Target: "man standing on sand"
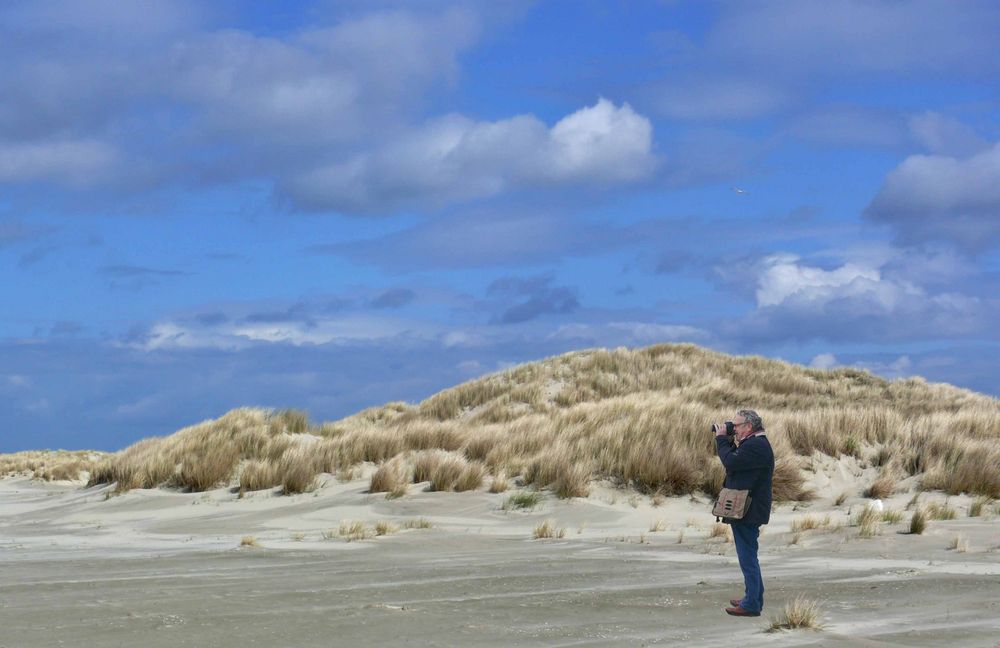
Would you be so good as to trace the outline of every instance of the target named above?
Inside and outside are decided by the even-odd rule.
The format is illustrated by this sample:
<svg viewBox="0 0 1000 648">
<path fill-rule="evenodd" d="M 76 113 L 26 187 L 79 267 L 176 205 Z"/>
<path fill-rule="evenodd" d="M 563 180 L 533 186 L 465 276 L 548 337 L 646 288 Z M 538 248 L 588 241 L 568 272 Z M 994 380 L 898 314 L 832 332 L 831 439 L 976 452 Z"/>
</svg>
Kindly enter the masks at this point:
<svg viewBox="0 0 1000 648">
<path fill-rule="evenodd" d="M 766 437 L 762 419 L 754 410 L 739 410 L 733 421 L 733 435 L 727 435 L 726 426 L 720 426 L 715 433 L 718 455 L 726 471 L 724 487 L 749 491 L 750 505 L 742 519 L 723 518 L 723 521 L 731 525 L 737 554 L 745 583 L 745 590 L 743 599 L 730 599 L 731 606 L 724 610 L 732 616 L 760 616 L 763 605 L 764 587 L 758 559 L 758 542 L 760 525 L 768 524 L 772 502 L 772 480 L 775 466 L 773 451 Z"/>
</svg>

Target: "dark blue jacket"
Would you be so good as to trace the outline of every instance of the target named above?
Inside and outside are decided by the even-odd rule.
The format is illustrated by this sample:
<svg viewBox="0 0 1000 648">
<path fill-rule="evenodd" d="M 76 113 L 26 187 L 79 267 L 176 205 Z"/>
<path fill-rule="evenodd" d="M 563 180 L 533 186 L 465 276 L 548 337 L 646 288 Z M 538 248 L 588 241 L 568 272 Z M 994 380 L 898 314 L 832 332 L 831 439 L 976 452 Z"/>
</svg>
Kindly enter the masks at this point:
<svg viewBox="0 0 1000 648">
<path fill-rule="evenodd" d="M 751 502 L 749 510 L 742 520 L 737 521 L 724 518 L 727 523 L 741 522 L 746 524 L 759 525 L 768 524 L 772 502 L 772 481 L 775 463 L 772 449 L 766 436 L 749 436 L 737 448 L 732 437 L 716 436 L 718 455 L 726 471 L 724 487 L 750 491 Z"/>
</svg>

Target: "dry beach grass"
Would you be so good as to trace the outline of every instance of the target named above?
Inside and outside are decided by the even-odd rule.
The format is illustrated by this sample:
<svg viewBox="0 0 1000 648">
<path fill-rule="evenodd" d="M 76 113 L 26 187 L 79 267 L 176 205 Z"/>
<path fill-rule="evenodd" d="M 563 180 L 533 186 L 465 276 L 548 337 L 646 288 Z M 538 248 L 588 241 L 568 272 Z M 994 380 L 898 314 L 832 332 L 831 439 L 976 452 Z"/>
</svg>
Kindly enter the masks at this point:
<svg viewBox="0 0 1000 648">
<path fill-rule="evenodd" d="M 43 478 L 88 475 L 90 484 L 114 483 L 118 492 L 159 487 L 202 492 L 225 484 L 246 491 L 277 488 L 288 495 L 312 490 L 320 473 L 348 473 L 364 461 L 379 465 L 370 489 L 396 498 L 407 494 L 407 484 L 426 482 L 431 491 L 479 490 L 487 480 L 501 488 L 512 477 L 565 498 L 586 496 L 594 480 L 607 480 L 621 488 L 662 496 L 717 491 L 723 477 L 706 424 L 729 416 L 737 406 L 752 406 L 762 413 L 777 455 L 776 500 L 806 500 L 812 494 L 802 486 L 804 459 L 818 452 L 833 457 L 852 456 L 881 468 L 881 476 L 867 487 L 870 497 L 888 496 L 901 479 L 918 476 L 921 488 L 1000 498 L 1000 401 L 974 392 L 918 379 L 887 381 L 856 369 L 817 370 L 759 357 L 734 357 L 689 345 L 659 345 L 648 348 L 580 351 L 520 366 L 442 391 L 416 405 L 398 402 L 366 410 L 338 421 L 313 426 L 302 412 L 242 408 L 162 438 L 148 438 L 110 456 L 50 454 L 46 462 L 20 455 L 0 455 L 0 475 L 27 473 Z"/>
</svg>

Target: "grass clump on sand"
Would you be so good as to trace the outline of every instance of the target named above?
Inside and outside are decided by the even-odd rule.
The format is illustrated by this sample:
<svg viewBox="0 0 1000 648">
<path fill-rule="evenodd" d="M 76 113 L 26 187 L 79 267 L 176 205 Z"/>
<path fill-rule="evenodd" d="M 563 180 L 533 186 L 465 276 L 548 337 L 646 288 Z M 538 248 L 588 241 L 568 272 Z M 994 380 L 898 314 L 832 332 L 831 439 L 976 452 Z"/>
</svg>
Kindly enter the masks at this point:
<svg viewBox="0 0 1000 648">
<path fill-rule="evenodd" d="M 420 518 L 407 520 L 407 521 L 403 523 L 402 528 L 407 529 L 425 529 L 432 528 L 432 523 L 428 520 L 422 517 Z"/>
<path fill-rule="evenodd" d="M 885 471 L 864 491 L 864 496 L 873 499 L 885 499 L 892 495 L 896 487 L 897 481 L 895 477 L 890 471 Z"/>
<path fill-rule="evenodd" d="M 930 519 L 941 520 L 954 520 L 957 516 L 957 512 L 955 508 L 951 506 L 946 502 L 942 504 L 942 503 L 931 502 L 925 506 L 925 512 Z"/>
<path fill-rule="evenodd" d="M 369 492 L 374 493 L 385 492 L 388 499 L 401 497 L 406 494 L 408 485 L 412 479 L 412 469 L 408 463 L 399 457 L 382 463 L 372 476 L 370 481 Z"/>
<path fill-rule="evenodd" d="M 909 529 L 909 533 L 919 535 L 925 531 L 927 522 L 927 517 L 923 509 L 919 508 L 912 513 Z"/>
<path fill-rule="evenodd" d="M 898 510 L 892 509 L 885 509 L 882 513 L 882 521 L 890 524 L 894 524 L 902 521 L 903 517 L 903 512 Z"/>
<path fill-rule="evenodd" d="M 368 539 L 374 536 L 375 532 L 374 530 L 361 521 L 357 521 L 351 522 L 345 521 L 341 523 L 337 534 L 349 542 L 357 540 L 361 540 Z"/>
<path fill-rule="evenodd" d="M 859 536 L 863 538 L 871 538 L 881 533 L 882 513 L 872 506 L 865 506 L 859 514 L 853 519 L 853 525 L 859 527 Z"/>
<path fill-rule="evenodd" d="M 541 501 L 541 494 L 536 491 L 522 491 L 509 496 L 502 506 L 502 510 L 529 510 L 538 506 Z"/>
<path fill-rule="evenodd" d="M 565 528 L 556 528 L 554 521 L 547 519 L 533 529 L 533 539 L 562 538 L 565 536 Z"/>
<path fill-rule="evenodd" d="M 708 534 L 708 538 L 722 537 L 727 542 L 732 542 L 733 540 L 732 531 L 730 525 L 723 523 L 714 523 Z"/>
<path fill-rule="evenodd" d="M 387 521 L 377 521 L 374 526 L 374 531 L 376 536 L 382 536 L 395 533 L 399 530 L 395 525 Z"/>
<path fill-rule="evenodd" d="M 968 540 L 964 537 L 960 535 L 955 535 L 947 549 L 952 550 L 961 553 L 966 553 L 969 547 Z"/>
<path fill-rule="evenodd" d="M 239 547 L 243 547 L 258 548 L 261 546 L 257 540 L 254 536 L 245 536 L 241 538 Z"/>
<path fill-rule="evenodd" d="M 793 521 L 790 528 L 791 532 L 796 533 L 809 530 L 825 528 L 835 528 L 830 515 L 828 514 L 821 518 L 811 515 L 806 515 Z"/>
<path fill-rule="evenodd" d="M 768 631 L 772 632 L 797 629 L 821 630 L 823 625 L 820 619 L 820 609 L 817 602 L 799 596 L 786 604 L 780 617 L 772 619 Z"/>
<path fill-rule="evenodd" d="M 977 498 L 972 502 L 970 504 L 968 513 L 969 517 L 978 517 L 982 515 L 984 510 L 989 510 L 989 507 L 992 502 L 992 498 L 982 496 Z"/>
</svg>

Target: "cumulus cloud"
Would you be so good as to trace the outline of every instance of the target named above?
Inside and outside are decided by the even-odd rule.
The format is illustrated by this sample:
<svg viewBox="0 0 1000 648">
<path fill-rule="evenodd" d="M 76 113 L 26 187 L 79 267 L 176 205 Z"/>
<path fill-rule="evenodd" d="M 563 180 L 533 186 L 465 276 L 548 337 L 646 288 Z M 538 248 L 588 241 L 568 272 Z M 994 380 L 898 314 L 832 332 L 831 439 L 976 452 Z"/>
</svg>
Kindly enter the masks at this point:
<svg viewBox="0 0 1000 648">
<path fill-rule="evenodd" d="M 626 102 L 619 107 L 604 98 L 565 117 L 550 128 L 534 116 L 523 115 L 494 122 L 478 122 L 460 115 L 451 115 L 432 121 L 371 153 L 309 171 L 291 180 L 283 187 L 297 204 L 311 209 L 339 209 L 349 211 L 374 211 L 416 204 L 438 205 L 491 196 L 510 188 L 555 186 L 582 183 L 602 185 L 630 182 L 647 177 L 657 164 L 652 149 L 652 127 L 648 119 L 635 112 Z"/>
<path fill-rule="evenodd" d="M 779 305 L 787 301 L 812 301 L 821 303 L 845 296 L 866 296 L 890 311 L 899 300 L 907 295 L 919 295 L 917 288 L 904 282 L 889 285 L 882 282 L 878 269 L 848 263 L 831 271 L 800 264 L 796 255 L 776 255 L 764 259 L 763 272 L 759 275 L 756 296 L 758 307 L 765 307 Z"/>
<path fill-rule="evenodd" d="M 458 53 L 476 40 L 480 29 L 477 13 L 466 7 L 433 7 L 423 11 L 353 11 L 334 25 L 263 35 L 244 29 L 217 29 L 202 5 L 151 1 L 132 3 L 17 2 L 0 16 L 0 55 L 6 62 L 0 85 L 0 183 L 48 182 L 71 187 L 127 189 L 183 182 L 226 182 L 247 177 L 286 178 L 356 153 L 358 148 L 406 127 L 422 107 L 421 99 L 429 87 L 455 79 Z"/>
<path fill-rule="evenodd" d="M 942 155 L 912 155 L 887 175 L 880 190 L 865 210 L 865 216 L 874 221 L 892 226 L 903 242 L 912 243 L 945 239 L 972 251 L 981 251 L 1000 243 L 1000 144 L 995 144 L 991 148 L 963 159 Z"/>
<path fill-rule="evenodd" d="M 835 355 L 831 353 L 821 353 L 823 354 L 818 354 L 812 358 L 809 364 L 809 367 L 819 369 L 830 369 L 835 367 L 839 364 Z"/>
<path fill-rule="evenodd" d="M 934 293 L 904 278 L 884 272 L 887 263 L 868 265 L 850 261 L 832 269 L 809 265 L 795 255 L 774 255 L 763 260 L 755 271 L 757 308 L 743 317 L 725 324 L 722 332 L 738 339 L 773 342 L 784 340 L 889 341 L 946 336 L 973 336 L 990 332 L 988 323 L 1000 310 L 1000 302 L 948 291 Z"/>
</svg>

